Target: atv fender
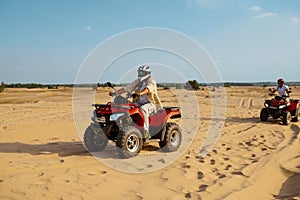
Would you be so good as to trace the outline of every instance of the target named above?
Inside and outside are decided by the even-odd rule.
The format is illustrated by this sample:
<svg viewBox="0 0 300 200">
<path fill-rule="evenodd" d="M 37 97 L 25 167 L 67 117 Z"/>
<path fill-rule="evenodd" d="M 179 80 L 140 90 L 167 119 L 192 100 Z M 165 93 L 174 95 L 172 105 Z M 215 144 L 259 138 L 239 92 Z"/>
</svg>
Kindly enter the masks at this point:
<svg viewBox="0 0 300 200">
<path fill-rule="evenodd" d="M 168 123 L 164 123 L 163 128 L 161 134 L 161 141 L 164 141 L 165 137 L 166 129 L 166 124 Z"/>
<path fill-rule="evenodd" d="M 164 119 L 164 123 L 163 128 L 161 134 L 161 141 L 163 141 L 165 139 L 166 127 L 169 120 L 170 119 L 181 118 L 181 114 L 179 108 L 177 107 L 164 107 L 164 111 L 166 114 L 165 118 Z M 167 112 L 170 111 L 172 112 Z"/>
<path fill-rule="evenodd" d="M 165 121 L 168 121 L 170 119 L 181 118 L 181 113 L 179 107 L 164 107 L 165 110 L 167 114 L 165 118 Z"/>
</svg>

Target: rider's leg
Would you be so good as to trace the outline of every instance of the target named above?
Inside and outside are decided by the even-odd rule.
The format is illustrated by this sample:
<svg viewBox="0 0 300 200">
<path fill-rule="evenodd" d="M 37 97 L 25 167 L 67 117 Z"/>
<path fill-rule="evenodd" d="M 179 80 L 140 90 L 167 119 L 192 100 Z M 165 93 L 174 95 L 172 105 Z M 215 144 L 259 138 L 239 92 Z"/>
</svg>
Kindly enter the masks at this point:
<svg viewBox="0 0 300 200">
<path fill-rule="evenodd" d="M 151 103 L 146 103 L 148 104 L 145 104 L 140 107 L 144 117 L 144 123 L 145 137 L 146 139 L 150 139 L 151 135 L 150 137 L 149 130 L 149 115 L 154 114 L 156 110 L 156 106 L 155 105 Z"/>
</svg>

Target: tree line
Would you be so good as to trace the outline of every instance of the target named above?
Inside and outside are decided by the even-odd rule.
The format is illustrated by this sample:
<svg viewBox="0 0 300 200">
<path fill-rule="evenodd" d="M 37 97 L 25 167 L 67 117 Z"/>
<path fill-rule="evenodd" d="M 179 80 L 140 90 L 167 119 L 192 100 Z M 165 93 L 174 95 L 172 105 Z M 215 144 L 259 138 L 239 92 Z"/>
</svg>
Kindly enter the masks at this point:
<svg viewBox="0 0 300 200">
<path fill-rule="evenodd" d="M 214 87 L 218 87 L 222 86 L 226 87 L 237 86 L 263 86 L 263 87 L 276 85 L 275 83 L 271 82 L 264 82 L 248 83 L 232 82 L 208 83 L 201 83 L 196 80 L 189 80 L 185 83 L 158 83 L 157 85 L 158 87 L 162 87 L 165 89 L 170 89 L 168 88 L 174 87 L 177 89 L 198 90 L 202 87 L 208 87 L 206 86 Z M 78 84 L 49 84 L 27 83 L 19 83 L 5 84 L 2 80 L 0 87 L 0 92 L 1 92 L 6 88 L 25 88 L 29 89 L 40 88 L 54 89 L 58 89 L 58 87 L 84 87 L 88 88 L 97 89 L 97 87 L 107 87 L 107 83 L 100 83 L 94 84 L 90 83 Z M 294 86 L 300 86 L 300 82 L 290 82 L 289 85 Z M 112 84 L 114 86 L 118 86 L 116 87 L 127 85 L 125 84 Z"/>
</svg>

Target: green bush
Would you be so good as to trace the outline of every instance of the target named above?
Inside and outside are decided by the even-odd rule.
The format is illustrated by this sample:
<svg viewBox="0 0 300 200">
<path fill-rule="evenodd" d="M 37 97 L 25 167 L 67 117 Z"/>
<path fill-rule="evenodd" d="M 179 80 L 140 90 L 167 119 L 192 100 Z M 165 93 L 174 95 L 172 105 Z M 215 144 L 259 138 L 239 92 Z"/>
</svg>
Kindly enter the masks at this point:
<svg viewBox="0 0 300 200">
<path fill-rule="evenodd" d="M 4 91 L 5 87 L 5 84 L 2 80 L 0 87 L 0 92 Z"/>
<path fill-rule="evenodd" d="M 200 89 L 199 84 L 196 80 L 190 80 L 186 82 L 185 89 L 190 90 L 199 90 Z"/>
</svg>

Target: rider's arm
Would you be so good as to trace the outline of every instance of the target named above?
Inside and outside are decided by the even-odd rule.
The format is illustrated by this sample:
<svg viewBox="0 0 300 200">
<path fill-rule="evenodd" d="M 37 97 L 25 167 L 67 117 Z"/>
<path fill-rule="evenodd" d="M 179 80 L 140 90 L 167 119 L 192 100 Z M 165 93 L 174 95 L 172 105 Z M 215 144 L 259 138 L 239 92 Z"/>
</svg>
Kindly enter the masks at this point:
<svg viewBox="0 0 300 200">
<path fill-rule="evenodd" d="M 270 91 L 269 95 L 272 96 L 273 96 L 276 91 L 275 88 L 277 87 L 271 89 L 270 87 L 269 91 Z"/>
<path fill-rule="evenodd" d="M 114 92 L 109 92 L 109 95 L 112 96 L 117 94 L 121 94 L 125 92 L 124 88 L 120 88 L 122 89 L 119 89 Z"/>
<path fill-rule="evenodd" d="M 141 92 L 140 91 L 138 95 L 137 93 L 137 95 L 141 96 L 145 94 L 154 93 L 155 93 L 157 89 L 156 82 L 154 79 L 150 78 L 147 82 L 146 88 Z"/>
<path fill-rule="evenodd" d="M 133 81 L 131 84 L 130 84 L 123 88 L 124 90 L 124 92 L 131 93 L 135 90 L 136 86 L 137 86 L 138 80 Z"/>
<path fill-rule="evenodd" d="M 285 91 L 288 96 L 289 96 L 289 93 L 291 93 L 289 89 L 287 88 Z"/>
<path fill-rule="evenodd" d="M 143 91 L 136 93 L 138 96 L 141 96 L 149 93 L 149 89 L 147 88 L 146 87 Z"/>
<path fill-rule="evenodd" d="M 277 89 L 278 91 L 278 86 L 276 86 L 272 89 L 271 93 L 273 94 L 276 93 Z"/>
<path fill-rule="evenodd" d="M 125 90 L 126 89 L 122 88 L 115 91 L 116 94 L 121 94 L 125 92 Z"/>
<path fill-rule="evenodd" d="M 119 89 L 114 92 L 109 92 L 110 97 L 111 96 L 117 94 L 121 94 L 126 92 L 130 92 L 131 93 L 134 89 L 136 85 L 137 81 L 134 81 L 134 82 L 125 87 Z"/>
</svg>

